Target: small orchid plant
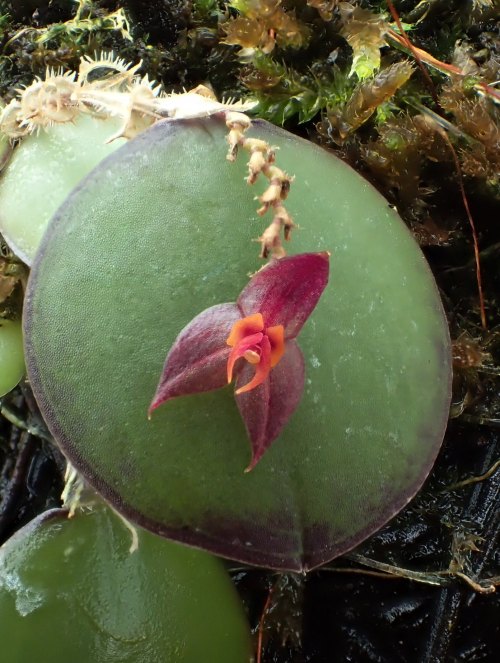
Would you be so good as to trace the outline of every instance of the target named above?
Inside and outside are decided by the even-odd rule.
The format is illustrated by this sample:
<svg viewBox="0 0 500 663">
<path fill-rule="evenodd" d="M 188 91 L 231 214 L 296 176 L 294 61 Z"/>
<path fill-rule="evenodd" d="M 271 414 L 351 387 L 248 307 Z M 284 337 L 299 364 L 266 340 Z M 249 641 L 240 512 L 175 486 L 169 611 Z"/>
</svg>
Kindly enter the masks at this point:
<svg viewBox="0 0 500 663">
<path fill-rule="evenodd" d="M 215 305 L 202 312 L 186 325 L 175 341 L 167 357 L 149 413 L 173 398 L 218 389 L 235 380 L 235 399 L 252 446 L 252 459 L 245 471 L 253 469 L 264 453 L 278 436 L 294 412 L 301 398 L 304 385 L 304 363 L 302 353 L 295 340 L 301 329 L 311 314 L 328 282 L 329 268 L 329 253 L 323 252 L 301 254 L 272 261 L 253 276 L 235 302 Z"/>
<path fill-rule="evenodd" d="M 305 254 L 287 258 L 282 239 L 289 240 L 295 225 L 284 204 L 294 179 L 276 165 L 276 148 L 264 140 L 246 135 L 253 122 L 244 112 L 255 106 L 254 102 L 217 101 L 210 90 L 202 86 L 181 94 L 165 94 L 155 82 L 138 74 L 141 64 L 131 65 L 111 53 L 82 58 L 78 72 L 47 70 L 45 80 L 37 78 L 0 112 L 0 132 L 14 141 L 57 124 L 74 123 L 82 113 L 97 118 L 118 117 L 121 121 L 118 131 L 109 137 L 108 142 L 122 137 L 131 139 L 157 121 L 200 118 L 215 114 L 223 115 L 227 126 L 228 160 L 234 162 L 241 148 L 249 154 L 247 184 L 253 186 L 261 173 L 269 183 L 259 198 L 258 216 L 272 214 L 272 221 L 259 238 L 261 257 L 272 261 L 252 278 L 235 303 L 217 305 L 199 314 L 181 332 L 168 355 L 156 394 L 150 407 L 150 413 L 161 404 L 175 397 L 217 389 L 234 380 L 236 384 L 235 397 L 252 446 L 252 458 L 247 470 L 251 470 L 283 429 L 299 403 L 304 385 L 304 362 L 295 338 L 315 307 L 328 281 L 329 257 L 327 253 Z M 102 70 L 108 74 L 102 78 L 95 75 Z"/>
<path fill-rule="evenodd" d="M 300 401 L 304 384 L 304 362 L 295 338 L 316 305 L 328 281 L 329 257 L 327 253 L 305 254 L 287 258 L 282 239 L 288 240 L 295 225 L 284 204 L 294 179 L 276 165 L 276 149 L 266 141 L 245 135 L 252 123 L 244 112 L 254 106 L 253 102 L 218 102 L 207 88 L 201 86 L 187 93 L 166 95 L 156 83 L 138 74 L 141 64 L 131 65 L 111 54 L 102 54 L 94 59 L 83 57 L 78 72 L 47 71 L 45 80 L 37 79 L 0 112 L 0 132 L 14 140 L 57 124 L 74 122 L 81 113 L 98 117 L 120 117 L 120 129 L 107 142 L 123 137 L 131 139 L 160 119 L 176 120 L 199 118 L 215 114 L 223 114 L 228 130 L 228 161 L 235 161 L 241 148 L 249 153 L 247 184 L 253 185 L 261 173 L 268 181 L 268 186 L 259 198 L 258 216 L 272 212 L 272 221 L 259 238 L 262 258 L 271 258 L 272 262 L 254 276 L 234 303 L 217 305 L 199 314 L 180 334 L 168 355 L 156 394 L 150 407 L 150 413 L 161 404 L 175 397 L 217 389 L 235 380 L 237 403 L 252 445 L 252 458 L 247 471 L 252 469 L 286 424 Z M 103 68 L 109 76 L 95 79 L 95 72 Z"/>
</svg>

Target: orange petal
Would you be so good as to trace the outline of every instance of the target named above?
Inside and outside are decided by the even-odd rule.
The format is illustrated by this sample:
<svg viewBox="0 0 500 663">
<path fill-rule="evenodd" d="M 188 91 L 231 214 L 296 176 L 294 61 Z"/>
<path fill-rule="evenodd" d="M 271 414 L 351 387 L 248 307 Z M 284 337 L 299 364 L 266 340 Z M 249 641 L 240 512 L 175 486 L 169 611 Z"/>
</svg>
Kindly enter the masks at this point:
<svg viewBox="0 0 500 663">
<path fill-rule="evenodd" d="M 268 337 L 264 335 L 261 342 L 261 355 L 259 364 L 257 366 L 255 374 L 252 380 L 248 383 L 235 391 L 236 395 L 247 392 L 255 388 L 264 382 L 268 377 L 271 367 L 271 345 Z"/>
<path fill-rule="evenodd" d="M 279 362 L 285 351 L 284 329 L 283 325 L 279 325 L 267 328 L 265 333 L 269 339 L 271 347 L 271 367 L 274 367 Z"/>
<path fill-rule="evenodd" d="M 230 353 L 227 364 L 227 370 L 228 384 L 232 381 L 233 368 L 235 363 L 239 358 L 244 356 L 247 351 L 256 347 L 254 346 L 259 346 L 264 337 L 261 331 L 260 332 L 247 336 L 240 340 Z"/>
<path fill-rule="evenodd" d="M 237 346 L 240 341 L 246 337 L 258 332 L 262 332 L 264 328 L 263 318 L 261 313 L 255 313 L 235 322 L 232 328 L 229 336 L 226 341 L 227 345 L 233 347 Z"/>
</svg>

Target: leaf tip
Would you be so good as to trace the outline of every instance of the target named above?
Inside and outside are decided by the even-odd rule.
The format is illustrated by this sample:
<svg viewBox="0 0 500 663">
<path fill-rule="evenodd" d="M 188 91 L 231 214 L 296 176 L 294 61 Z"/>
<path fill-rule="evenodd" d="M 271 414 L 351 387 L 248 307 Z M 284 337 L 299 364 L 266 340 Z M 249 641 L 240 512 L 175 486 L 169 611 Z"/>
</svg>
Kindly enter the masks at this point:
<svg viewBox="0 0 500 663">
<path fill-rule="evenodd" d="M 163 403 L 165 399 L 161 400 L 163 399 L 158 398 L 157 394 L 155 394 L 155 396 L 149 406 L 147 413 L 147 417 L 148 421 L 151 421 L 153 412 Z"/>
<path fill-rule="evenodd" d="M 244 470 L 244 474 L 247 474 L 251 472 L 255 467 L 260 459 L 262 455 L 263 454 L 258 454 L 260 455 L 254 455 L 251 460 L 247 467 Z"/>
</svg>

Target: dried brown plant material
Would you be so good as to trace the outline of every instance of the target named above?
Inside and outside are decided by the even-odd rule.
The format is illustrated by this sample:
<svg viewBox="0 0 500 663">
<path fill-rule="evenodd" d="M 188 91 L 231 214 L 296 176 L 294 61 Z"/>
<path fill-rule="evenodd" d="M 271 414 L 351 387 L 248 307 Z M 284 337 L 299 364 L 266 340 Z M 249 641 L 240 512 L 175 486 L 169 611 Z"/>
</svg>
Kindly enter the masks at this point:
<svg viewBox="0 0 500 663">
<path fill-rule="evenodd" d="M 498 153 L 500 146 L 500 127 L 489 111 L 490 104 L 486 99 L 468 96 L 464 90 L 461 78 L 444 87 L 440 99 L 441 107 L 453 115 L 458 126 L 467 134 L 483 143 L 486 147 L 490 147 Z"/>
<path fill-rule="evenodd" d="M 342 109 L 329 109 L 327 115 L 332 128 L 332 137 L 338 144 L 342 144 L 350 133 L 354 131 L 367 121 L 379 105 L 391 98 L 398 89 L 407 82 L 414 70 L 411 64 L 407 60 L 392 65 L 382 70 L 374 77 L 358 84 L 349 100 Z"/>
<path fill-rule="evenodd" d="M 72 122 L 78 116 L 79 112 L 76 102 L 71 99 L 74 90 L 75 72 L 58 75 L 51 71 L 50 81 L 38 81 L 25 90 L 19 89 L 21 104 L 20 113 L 25 119 L 26 126 L 46 127 L 56 123 Z"/>
<path fill-rule="evenodd" d="M 493 18 L 498 18 L 498 0 L 471 0 L 472 5 L 469 18 L 470 22 L 487 19 L 488 17 Z"/>
<path fill-rule="evenodd" d="M 280 258 L 287 254 L 281 240 L 282 233 L 285 241 L 289 241 L 291 232 L 295 225 L 291 217 L 283 204 L 288 195 L 293 178 L 287 174 L 275 164 L 275 148 L 269 145 L 266 141 L 251 137 L 246 137 L 245 133 L 251 124 L 249 118 L 242 113 L 228 112 L 226 116 L 226 124 L 229 130 L 227 138 L 229 145 L 227 159 L 232 162 L 236 159 L 239 147 L 250 153 L 248 168 L 247 184 L 253 185 L 261 173 L 269 182 L 267 189 L 257 198 L 261 205 L 257 212 L 258 216 L 262 216 L 271 210 L 274 218 L 258 239 L 261 245 L 261 257 L 266 258 L 270 256 Z"/>
<path fill-rule="evenodd" d="M 0 237 L 1 246 L 0 261 L 0 305 L 3 305 L 12 294 L 18 283 L 25 287 L 27 279 L 27 271 L 24 265 L 9 251 L 4 246 L 3 241 Z"/>
<path fill-rule="evenodd" d="M 356 74 L 360 80 L 370 76 L 380 68 L 380 49 L 386 45 L 386 35 L 390 27 L 384 17 L 361 7 L 353 7 L 350 3 L 342 2 L 339 7 L 344 25 L 340 34 L 346 39 L 353 51 L 353 60 L 350 75 Z"/>
<path fill-rule="evenodd" d="M 275 38 L 274 34 L 270 33 L 266 23 L 262 20 L 245 17 L 239 17 L 224 24 L 222 28 L 226 31 L 226 36 L 222 43 L 241 46 L 243 50 L 252 49 L 258 49 L 264 53 L 268 54 L 275 48 Z"/>
<path fill-rule="evenodd" d="M 482 367 L 485 361 L 491 361 L 491 354 L 484 351 L 479 341 L 471 337 L 469 333 L 463 332 L 456 340 L 452 341 L 452 359 L 454 369 L 464 370 L 472 368 Z"/>
<path fill-rule="evenodd" d="M 282 0 L 239 0 L 234 4 L 243 15 L 253 18 L 261 18 L 263 19 L 272 17 L 280 7 Z"/>
<path fill-rule="evenodd" d="M 281 48 L 300 48 L 306 43 L 309 36 L 309 29 L 297 19 L 292 11 L 288 12 L 281 7 L 281 0 L 249 0 L 238 7 L 243 15 L 224 23 L 222 27 L 226 33 L 226 38 L 221 42 L 231 45 L 237 45 L 243 47 L 239 55 L 246 56 L 251 55 L 253 51 L 258 50 L 265 54 L 271 53 L 277 43 Z"/>
<path fill-rule="evenodd" d="M 453 390 L 454 397 L 450 415 L 453 418 L 460 416 L 484 394 L 485 383 L 484 378 L 488 375 L 494 378 L 500 375 L 500 368 L 494 360 L 493 354 L 487 350 L 498 347 L 499 332 L 498 328 L 487 334 L 480 335 L 476 328 L 470 331 L 466 330 L 461 332 L 456 339 L 452 340 Z M 500 461 L 492 466 L 484 475 L 466 480 L 453 485 L 450 489 L 455 489 L 486 478 L 499 467 Z"/>
<path fill-rule="evenodd" d="M 473 58 L 474 50 L 471 44 L 464 41 L 457 41 L 454 47 L 452 59 L 452 65 L 456 66 L 464 75 L 475 75 L 479 74 L 479 66 Z"/>
<path fill-rule="evenodd" d="M 424 222 L 416 224 L 412 224 L 411 229 L 414 236 L 420 246 L 448 246 L 453 232 L 437 225 L 435 221 L 429 216 Z"/>
<path fill-rule="evenodd" d="M 240 79 L 249 90 L 256 91 L 264 91 L 271 90 L 279 84 L 283 78 L 283 76 L 275 72 L 267 71 L 253 67 L 246 67 L 241 70 L 240 75 Z"/>
<path fill-rule="evenodd" d="M 420 179 L 422 168 L 425 160 L 439 161 L 450 160 L 449 151 L 436 134 L 425 125 L 421 126 L 418 116 L 413 118 L 406 115 L 399 115 L 378 126 L 379 137 L 360 146 L 361 154 L 365 162 L 377 179 L 383 183 L 386 189 L 394 192 L 399 208 L 400 204 L 406 211 L 415 210 L 423 204 L 422 198 L 430 192 L 422 187 Z M 427 232 L 420 227 L 421 214 L 418 213 L 419 227 L 423 234 Z"/>
<path fill-rule="evenodd" d="M 4 272 L 4 265 L 2 264 L 3 260 L 0 260 L 0 304 L 2 304 L 12 293 L 16 284 L 17 280 L 14 276 L 6 276 Z"/>
<path fill-rule="evenodd" d="M 229 150 L 226 158 L 233 163 L 237 159 L 238 148 L 244 144 L 245 138 L 244 133 L 251 125 L 251 121 L 244 113 L 232 112 L 226 115 L 226 126 L 228 127 L 229 131 L 227 138 L 229 145 Z"/>
<path fill-rule="evenodd" d="M 399 118 L 395 118 L 380 127 L 378 139 L 361 146 L 361 153 L 364 160 L 375 175 L 384 184 L 386 188 L 397 192 L 398 204 L 401 203 L 405 208 L 411 205 L 420 195 L 420 176 L 422 164 L 421 160 L 422 150 L 420 144 L 420 135 L 412 119 L 406 115 Z"/>
<path fill-rule="evenodd" d="M 444 87 L 440 99 L 441 107 L 451 114 L 454 122 L 460 130 L 473 139 L 468 145 L 464 145 L 459 153 L 462 171 L 464 175 L 484 180 L 491 186 L 498 186 L 500 178 L 500 128 L 496 110 L 488 97 L 478 97 L 463 86 L 468 79 L 454 77 L 450 84 Z"/>
<path fill-rule="evenodd" d="M 472 215 L 464 185 L 463 170 L 459 157 L 446 131 L 432 114 L 423 114 L 418 117 L 420 126 L 426 126 L 428 130 L 433 132 L 442 139 L 449 150 L 454 163 L 456 175 L 464 209 L 470 226 L 473 242 L 475 263 L 476 267 L 476 277 L 478 293 L 480 314 L 481 322 L 483 329 L 487 329 L 486 311 L 484 294 L 482 286 L 482 279 L 480 255 L 479 242 L 474 219 Z"/>
<path fill-rule="evenodd" d="M 484 145 L 477 144 L 460 151 L 460 161 L 463 174 L 468 177 L 484 181 L 486 185 L 496 189 L 499 183 L 500 169 L 498 155 L 496 155 L 494 161 L 490 160 L 488 151 Z"/>
<path fill-rule="evenodd" d="M 421 173 L 426 157 L 437 155 L 440 162 L 444 156 L 449 157 L 448 151 L 443 148 L 442 141 L 432 132 L 420 128 L 418 121 L 408 116 L 396 117 L 380 126 L 378 139 L 361 146 L 361 155 L 373 174 L 395 198 L 397 206 L 405 210 L 405 217 L 415 238 L 420 246 L 449 246 L 454 230 L 439 226 L 428 213 L 425 197 L 434 191 L 421 187 Z"/>
<path fill-rule="evenodd" d="M 338 5 L 340 0 L 307 0 L 307 5 L 316 9 L 321 17 L 324 21 L 330 21 L 333 16 L 333 9 Z"/>
<path fill-rule="evenodd" d="M 273 18 L 274 26 L 273 28 L 276 32 L 276 40 L 278 45 L 282 48 L 293 48 L 298 49 L 304 46 L 308 40 L 310 33 L 309 28 L 296 19 L 295 15 L 292 11 L 286 12 L 283 10 L 277 12 Z"/>
</svg>

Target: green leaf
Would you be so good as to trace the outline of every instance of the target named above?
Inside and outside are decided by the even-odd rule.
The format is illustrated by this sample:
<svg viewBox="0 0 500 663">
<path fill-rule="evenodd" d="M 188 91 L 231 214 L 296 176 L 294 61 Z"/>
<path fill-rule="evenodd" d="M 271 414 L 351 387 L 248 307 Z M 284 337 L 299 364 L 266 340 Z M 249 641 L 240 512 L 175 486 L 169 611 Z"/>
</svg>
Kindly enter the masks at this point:
<svg viewBox="0 0 500 663">
<path fill-rule="evenodd" d="M 250 447 L 230 389 L 172 400 L 149 421 L 146 415 L 167 352 L 181 329 L 198 313 L 212 305 L 234 299 L 260 265 L 253 239 L 261 233 L 266 223 L 257 217 L 254 197 L 266 186 L 263 181 L 251 189 L 242 183 L 246 168 L 242 154 L 235 165 L 226 161 L 225 124 L 219 117 L 204 120 L 158 124 L 103 161 L 68 199 L 54 218 L 34 264 L 26 300 L 25 327 L 29 376 L 45 418 L 65 453 L 91 484 L 129 518 L 157 532 L 231 558 L 275 568 L 301 570 L 317 566 L 355 546 L 400 510 L 421 486 L 436 457 L 446 425 L 450 395 L 450 345 L 446 322 L 433 277 L 414 239 L 384 199 L 353 170 L 324 150 L 262 121 L 255 122 L 251 133 L 279 147 L 278 164 L 296 177 L 286 204 L 300 229 L 293 234 L 290 253 L 331 251 L 330 282 L 299 338 L 307 370 L 304 396 L 283 432 L 251 474 L 242 473 L 250 458 Z"/>
<path fill-rule="evenodd" d="M 0 637 L 2 644 L 2 659 L 11 663 L 66 663 L 70 661 L 118 663 L 156 663 L 162 661 L 173 663 L 247 663 L 250 659 L 250 636 L 241 604 L 220 561 L 200 551 L 191 550 L 145 532 L 139 532 L 139 548 L 130 553 L 131 533 L 109 509 L 98 506 L 94 511 L 77 514 L 69 521 L 64 510 L 53 510 L 45 513 L 14 535 L 0 550 Z"/>
<path fill-rule="evenodd" d="M 11 391 L 20 381 L 25 372 L 25 368 L 21 324 L 19 321 L 13 321 L 0 319 L 0 397 Z"/>
<path fill-rule="evenodd" d="M 0 180 L 0 231 L 16 254 L 30 265 L 51 217 L 76 185 L 86 175 L 104 158 L 124 143 L 126 139 L 118 139 L 110 143 L 105 143 L 117 130 L 121 124 L 119 118 L 97 119 L 83 115 L 74 123 L 56 124 L 45 131 L 26 137 L 16 148 Z"/>
</svg>

